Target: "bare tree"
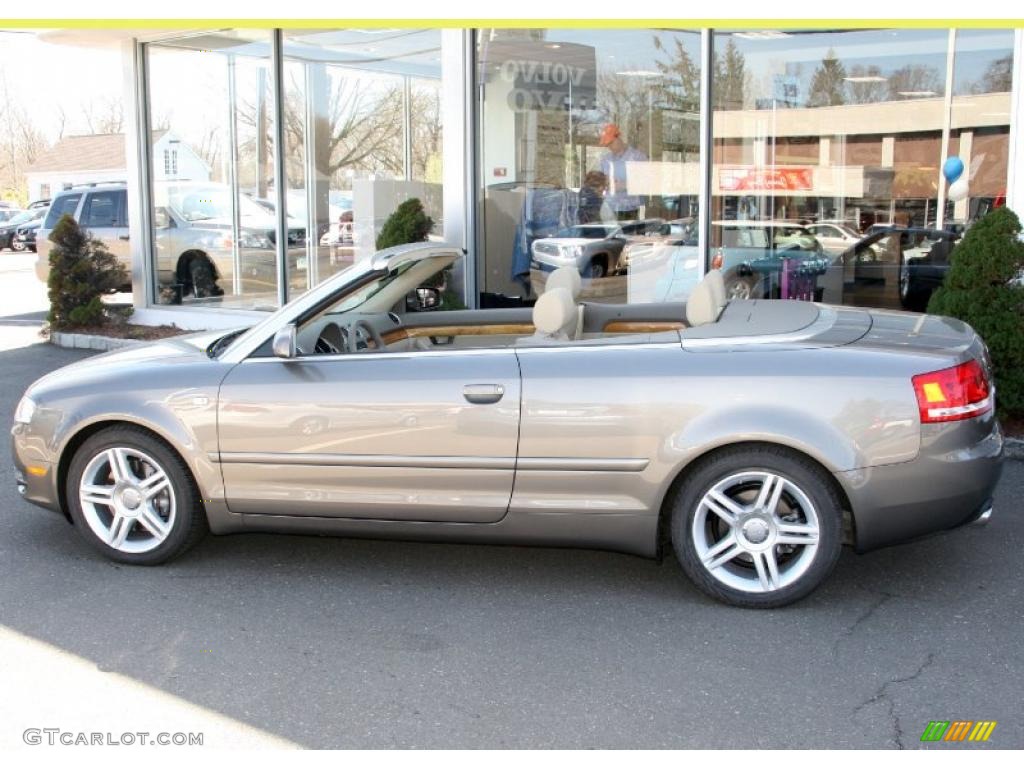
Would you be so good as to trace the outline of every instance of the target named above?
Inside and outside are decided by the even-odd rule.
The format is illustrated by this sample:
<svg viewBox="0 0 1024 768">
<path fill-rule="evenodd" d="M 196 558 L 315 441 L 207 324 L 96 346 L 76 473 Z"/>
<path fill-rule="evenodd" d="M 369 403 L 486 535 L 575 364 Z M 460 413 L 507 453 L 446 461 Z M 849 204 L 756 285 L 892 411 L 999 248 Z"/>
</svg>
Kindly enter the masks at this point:
<svg viewBox="0 0 1024 768">
<path fill-rule="evenodd" d="M 905 98 L 912 98 L 922 95 L 941 95 L 944 91 L 943 79 L 936 68 L 930 66 L 917 64 L 912 65 L 908 64 L 892 72 L 889 76 L 888 84 L 890 100 L 897 100 Z"/>
<path fill-rule="evenodd" d="M 886 100 L 888 92 L 886 79 L 882 74 L 881 68 L 876 65 L 865 66 L 860 63 L 851 67 L 847 76 L 849 103 L 858 104 L 874 103 Z"/>
<path fill-rule="evenodd" d="M 27 194 L 26 170 L 47 147 L 45 136 L 32 120 L 30 115 L 10 93 L 5 75 L 0 70 L 0 194 L 24 199 Z"/>
<path fill-rule="evenodd" d="M 115 97 L 107 97 L 99 100 L 82 103 L 82 115 L 89 132 L 93 134 L 115 134 L 123 132 L 124 123 L 122 99 Z"/>
</svg>

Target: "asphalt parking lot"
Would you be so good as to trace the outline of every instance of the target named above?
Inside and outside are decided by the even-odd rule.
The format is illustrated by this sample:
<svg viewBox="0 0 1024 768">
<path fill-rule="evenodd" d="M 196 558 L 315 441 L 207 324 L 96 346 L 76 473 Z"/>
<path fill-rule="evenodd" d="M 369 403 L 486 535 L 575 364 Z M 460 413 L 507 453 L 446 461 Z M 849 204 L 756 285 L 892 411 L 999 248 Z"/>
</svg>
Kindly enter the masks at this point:
<svg viewBox="0 0 1024 768">
<path fill-rule="evenodd" d="M 1024 602 L 1022 594 L 1024 463 L 1008 462 L 989 527 L 966 529 L 862 556 L 846 552 L 825 586 L 796 606 L 771 612 L 730 609 L 707 599 L 689 585 L 677 564 L 602 552 L 374 541 L 252 534 L 209 538 L 182 560 L 161 568 L 132 568 L 101 560 L 63 519 L 20 501 L 9 460 L 0 462 L 0 613 L 2 628 L 84 660 L 95 681 L 116 674 L 291 743 L 309 747 L 628 748 L 921 747 L 920 734 L 931 720 L 997 720 L 988 745 L 933 743 L 929 749 L 1023 748 L 1024 739 Z M 8 425 L 21 392 L 36 377 L 85 354 L 36 343 L 31 317 L 0 318 L 0 415 Z M 3 686 L 11 712 L 30 699 L 61 695 L 61 690 Z M 0 742 L 17 741 L 27 725 L 7 716 Z"/>
</svg>

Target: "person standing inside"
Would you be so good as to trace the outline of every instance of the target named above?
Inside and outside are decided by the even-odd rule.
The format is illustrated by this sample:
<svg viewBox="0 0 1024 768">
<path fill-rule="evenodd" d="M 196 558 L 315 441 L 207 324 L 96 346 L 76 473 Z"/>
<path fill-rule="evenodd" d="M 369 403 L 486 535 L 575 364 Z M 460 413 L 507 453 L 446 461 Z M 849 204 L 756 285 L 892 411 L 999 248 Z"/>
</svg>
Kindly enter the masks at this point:
<svg viewBox="0 0 1024 768">
<path fill-rule="evenodd" d="M 618 126 L 612 122 L 604 126 L 599 138 L 599 145 L 609 150 L 601 159 L 601 170 L 608 179 L 607 201 L 618 220 L 634 220 L 639 218 L 639 211 L 642 201 L 640 197 L 629 194 L 627 186 L 627 171 L 626 166 L 628 162 L 644 161 L 648 159 L 644 152 L 628 145 L 624 139 Z"/>
</svg>

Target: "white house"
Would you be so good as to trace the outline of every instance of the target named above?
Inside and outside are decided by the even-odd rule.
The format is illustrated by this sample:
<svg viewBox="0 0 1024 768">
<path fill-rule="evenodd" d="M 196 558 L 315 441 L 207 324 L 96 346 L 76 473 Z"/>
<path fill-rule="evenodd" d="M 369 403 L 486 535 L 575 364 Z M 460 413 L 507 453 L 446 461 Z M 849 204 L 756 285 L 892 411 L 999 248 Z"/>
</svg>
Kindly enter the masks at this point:
<svg viewBox="0 0 1024 768">
<path fill-rule="evenodd" d="M 66 137 L 40 156 L 26 172 L 30 200 L 49 198 L 56 192 L 75 186 L 107 182 L 127 181 L 126 138 L 124 134 L 95 134 Z M 162 130 L 153 132 L 154 180 L 209 181 L 211 169 L 187 143 L 181 141 L 170 131 Z"/>
</svg>

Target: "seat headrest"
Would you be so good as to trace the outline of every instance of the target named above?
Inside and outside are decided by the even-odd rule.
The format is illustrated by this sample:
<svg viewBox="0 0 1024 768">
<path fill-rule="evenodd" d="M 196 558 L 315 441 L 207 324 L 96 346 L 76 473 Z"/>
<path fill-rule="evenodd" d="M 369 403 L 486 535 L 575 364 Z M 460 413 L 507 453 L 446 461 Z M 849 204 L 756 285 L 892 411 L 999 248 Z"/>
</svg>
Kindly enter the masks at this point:
<svg viewBox="0 0 1024 768">
<path fill-rule="evenodd" d="M 565 266 L 554 270 L 548 277 L 545 287 L 545 292 L 559 287 L 567 289 L 574 300 L 578 299 L 582 290 L 582 279 L 577 268 Z"/>
<path fill-rule="evenodd" d="M 711 284 L 705 279 L 696 285 L 686 302 L 686 321 L 688 326 L 693 327 L 715 322 L 721 310 L 715 296 L 715 292 Z"/>
<path fill-rule="evenodd" d="M 722 273 L 718 268 L 708 271 L 703 280 L 708 282 L 712 289 L 715 299 L 717 305 L 720 311 L 727 303 L 727 297 L 724 279 Z"/>
<path fill-rule="evenodd" d="M 533 323 L 538 335 L 561 339 L 568 339 L 575 330 L 579 320 L 579 314 L 575 303 L 568 289 L 561 287 L 545 290 L 536 302 L 533 309 Z"/>
</svg>

